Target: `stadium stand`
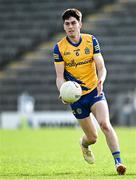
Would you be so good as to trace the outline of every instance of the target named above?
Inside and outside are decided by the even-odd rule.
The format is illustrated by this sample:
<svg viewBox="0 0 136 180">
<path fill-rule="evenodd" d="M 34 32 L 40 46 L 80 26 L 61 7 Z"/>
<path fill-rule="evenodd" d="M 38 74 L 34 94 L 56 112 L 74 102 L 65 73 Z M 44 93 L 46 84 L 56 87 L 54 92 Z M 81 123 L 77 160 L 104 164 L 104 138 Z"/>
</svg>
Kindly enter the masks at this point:
<svg viewBox="0 0 136 180">
<path fill-rule="evenodd" d="M 105 59 L 108 72 L 107 81 L 105 88 L 107 98 L 111 108 L 111 114 L 115 122 L 116 111 L 119 111 L 117 104 L 119 102 L 118 98 L 122 102 L 121 106 L 123 106 L 123 102 L 119 96 L 124 96 L 124 101 L 128 94 L 133 94 L 135 90 L 136 78 L 136 74 L 135 70 L 136 64 L 135 54 L 136 50 L 136 37 L 135 39 L 136 31 L 136 25 L 134 17 L 135 17 L 136 13 L 135 9 L 136 5 L 136 1 L 126 1 L 122 0 L 115 4 L 114 5 L 105 7 L 102 11 L 96 14 L 96 17 L 92 18 L 91 17 L 87 19 L 85 26 L 86 31 L 90 33 L 90 28 L 93 35 L 94 34 L 99 38 L 103 54 Z M 120 107 L 120 111 L 122 111 L 122 107 Z"/>
<path fill-rule="evenodd" d="M 36 48 L 39 43 L 45 42 L 52 38 L 54 34 L 55 34 L 63 30 L 62 29 L 61 14 L 64 9 L 71 7 L 75 7 L 81 9 L 84 14 L 86 15 L 93 12 L 101 6 L 102 4 L 98 6 L 97 1 L 93 1 L 84 0 L 84 4 L 82 1 L 71 0 L 64 2 L 62 0 L 58 1 L 52 0 L 53 1 L 45 0 L 47 1 L 41 0 L 38 1 L 34 0 L 0 0 L 0 68 L 4 68 L 0 82 L 0 111 L 12 110 L 16 110 L 17 106 L 17 98 L 22 92 L 26 91 L 35 97 L 36 101 L 36 110 L 57 110 L 59 106 L 57 106 L 56 102 L 57 98 L 55 86 L 54 71 L 53 67 L 51 63 L 52 61 L 51 50 L 53 45 L 45 44 L 45 48 L 37 48 L 36 54 L 38 50 L 38 57 L 33 51 L 32 55 L 24 55 L 25 52 L 31 51 Z M 9 67 L 5 66 L 10 63 L 13 64 Z M 103 0 L 103 4 L 108 2 Z M 14 64 L 15 60 L 19 62 Z M 20 55 L 23 55 L 20 59 Z M 49 94 L 52 92 L 52 95 Z"/>
<path fill-rule="evenodd" d="M 71 0 L 64 2 L 61 0 L 58 1 L 54 0 L 0 0 L 0 68 L 3 68 L 7 63 L 11 62 L 19 57 L 25 52 L 34 48 L 40 43 L 48 40 L 52 37 L 54 33 L 62 31 L 61 24 L 60 17 L 63 10 L 70 7 L 76 7 L 82 10 L 83 13 L 86 14 L 91 13 L 98 8 L 103 4 L 108 2 L 110 0 L 103 0 L 98 7 L 98 2 L 93 0 L 89 1 L 90 0 L 84 0 L 84 3 L 80 0 L 79 1 L 75 0 Z"/>
<path fill-rule="evenodd" d="M 12 59 L 16 59 L 20 62 L 13 62 L 10 66 L 6 66 L 0 74 L 0 111 L 17 110 L 17 99 L 20 94 L 24 92 L 27 92 L 35 98 L 36 105 L 34 110 L 66 110 L 69 108 L 61 104 L 57 99 L 58 93 L 55 84 L 55 74 L 52 57 L 52 51 L 53 45 L 64 35 L 55 32 L 62 32 L 61 21 L 59 21 L 62 10 L 71 7 L 79 8 L 85 16 L 88 15 L 84 20 L 84 24 L 83 31 L 85 32 L 94 34 L 99 40 L 106 63 L 108 71 L 107 81 L 105 85 L 105 89 L 108 100 L 111 106 L 111 114 L 114 114 L 114 106 L 116 99 L 121 92 L 125 93 L 134 90 L 136 81 L 135 66 L 136 68 L 135 54 L 136 48 L 135 44 L 136 40 L 135 36 L 136 30 L 135 22 L 134 18 L 136 1 L 121 0 L 98 11 L 102 4 L 99 4 L 98 1 L 89 1 L 85 0 L 85 2 L 72 0 L 65 3 L 62 1 L 42 1 L 44 0 L 34 1 L 12 0 L 13 4 L 8 0 L 4 1 L 0 0 L 1 6 L 0 17 L 2 21 L 1 40 L 0 45 L 1 49 L 0 54 L 0 61 L 2 66 L 14 60 Z M 9 9 L 7 15 L 1 12 L 6 12 L 6 5 Z M 4 18 L 11 20 L 11 23 L 5 21 Z M 5 27 L 8 31 L 3 31 Z M 109 1 L 105 1 L 102 3 L 106 3 Z M 12 32 L 8 32 L 9 28 Z M 50 41 L 46 43 L 47 40 L 51 40 Z"/>
</svg>

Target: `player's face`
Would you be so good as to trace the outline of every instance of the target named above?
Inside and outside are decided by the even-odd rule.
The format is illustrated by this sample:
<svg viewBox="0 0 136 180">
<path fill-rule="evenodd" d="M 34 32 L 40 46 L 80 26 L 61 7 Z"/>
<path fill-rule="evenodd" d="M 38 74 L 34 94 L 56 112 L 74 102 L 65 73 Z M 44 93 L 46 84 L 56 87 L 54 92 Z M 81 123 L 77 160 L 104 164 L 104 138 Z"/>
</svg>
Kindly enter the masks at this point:
<svg viewBox="0 0 136 180">
<path fill-rule="evenodd" d="M 67 35 L 68 36 L 72 38 L 74 38 L 80 34 L 80 30 L 82 25 L 83 24 L 76 19 L 77 18 L 71 17 L 70 18 L 65 20 L 64 23 L 64 29 Z"/>
</svg>

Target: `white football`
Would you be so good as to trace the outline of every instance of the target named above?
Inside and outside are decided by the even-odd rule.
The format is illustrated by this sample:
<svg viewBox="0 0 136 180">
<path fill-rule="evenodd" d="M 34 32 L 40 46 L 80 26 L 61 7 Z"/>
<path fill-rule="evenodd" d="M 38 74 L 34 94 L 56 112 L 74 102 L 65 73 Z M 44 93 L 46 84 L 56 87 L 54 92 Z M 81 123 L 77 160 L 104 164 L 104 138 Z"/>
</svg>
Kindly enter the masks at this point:
<svg viewBox="0 0 136 180">
<path fill-rule="evenodd" d="M 62 99 L 63 100 L 66 102 L 71 103 L 73 103 L 80 99 L 81 95 L 82 95 L 82 91 L 81 87 L 77 82 L 73 81 L 67 81 L 63 83 L 60 89 L 60 96 Z"/>
</svg>

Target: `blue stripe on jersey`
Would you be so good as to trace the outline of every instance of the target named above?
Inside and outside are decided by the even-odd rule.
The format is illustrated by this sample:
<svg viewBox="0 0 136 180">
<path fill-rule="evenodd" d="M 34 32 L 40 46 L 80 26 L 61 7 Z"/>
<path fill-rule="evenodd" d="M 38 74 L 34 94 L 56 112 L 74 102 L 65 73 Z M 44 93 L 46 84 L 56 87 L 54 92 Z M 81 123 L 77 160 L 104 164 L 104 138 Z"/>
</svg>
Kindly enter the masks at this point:
<svg viewBox="0 0 136 180">
<path fill-rule="evenodd" d="M 84 83 L 82 81 L 77 79 L 71 74 L 66 70 L 64 70 L 64 77 L 66 81 L 74 81 L 80 84 L 83 91 L 84 89 L 85 91 L 89 90 L 89 88 L 84 86 L 83 87 Z"/>
<path fill-rule="evenodd" d="M 54 53 L 53 51 L 54 55 L 54 58 L 55 62 L 59 62 L 63 61 L 63 59 L 59 50 L 58 44 L 57 43 L 54 47 Z"/>
<path fill-rule="evenodd" d="M 95 36 L 92 37 L 93 41 L 94 53 L 95 54 L 102 52 L 100 50 L 100 48 L 99 43 Z"/>
</svg>

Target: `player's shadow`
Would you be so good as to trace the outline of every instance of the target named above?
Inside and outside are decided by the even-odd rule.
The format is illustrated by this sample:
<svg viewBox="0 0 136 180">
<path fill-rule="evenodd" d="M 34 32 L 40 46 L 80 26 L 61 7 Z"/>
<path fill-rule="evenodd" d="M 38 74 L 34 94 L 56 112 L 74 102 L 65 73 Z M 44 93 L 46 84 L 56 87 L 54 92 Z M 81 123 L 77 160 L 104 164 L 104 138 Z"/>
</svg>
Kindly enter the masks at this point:
<svg viewBox="0 0 136 180">
<path fill-rule="evenodd" d="M 19 174 L 14 173 L 8 174 L 4 174 L 1 176 L 0 174 L 0 178 L 3 177 L 8 177 L 10 176 L 11 178 L 14 177 L 12 178 L 17 177 L 24 177 L 22 176 L 27 177 L 32 177 L 30 178 L 35 177 L 39 177 L 37 176 L 41 177 L 45 177 L 46 179 L 46 177 L 50 178 L 48 177 L 61 176 L 66 176 L 64 177 L 71 175 L 75 176 L 80 174 L 84 174 L 83 175 L 87 177 L 85 178 L 90 177 L 91 179 L 91 173 L 89 176 L 88 172 L 86 175 L 86 173 L 76 172 L 68 171 L 70 172 L 66 171 L 68 172 L 55 172 L 51 174 L 49 173 L 39 173 L 35 174 L 27 173 L 19 173 L 21 174 L 17 173 Z M 128 177 L 129 179 L 129 175 L 132 179 L 136 178 L 136 173 L 128 173 L 130 172 L 126 173 L 125 177 Z M 108 176 L 111 177 L 111 176 L 118 177 L 118 176 L 117 174 L 113 172 L 114 173 L 109 173 L 105 174 L 107 173 L 102 174 L 103 176 L 108 177 Z M 99 174 L 98 176 L 100 176 Z"/>
<path fill-rule="evenodd" d="M 133 175 L 136 179 L 136 173 L 130 173 L 128 172 L 124 175 L 128 177 L 130 176 L 133 177 Z M 117 174 L 113 172 L 113 173 L 104 174 L 104 176 L 115 176 L 119 176 L 119 175 L 117 175 Z M 121 176 L 123 175 L 120 175 L 120 177 Z"/>
</svg>

